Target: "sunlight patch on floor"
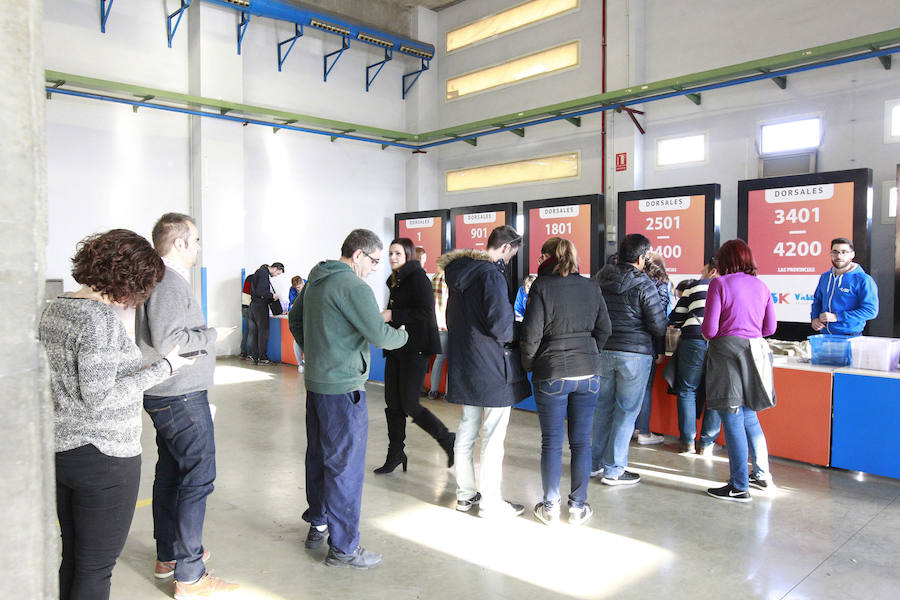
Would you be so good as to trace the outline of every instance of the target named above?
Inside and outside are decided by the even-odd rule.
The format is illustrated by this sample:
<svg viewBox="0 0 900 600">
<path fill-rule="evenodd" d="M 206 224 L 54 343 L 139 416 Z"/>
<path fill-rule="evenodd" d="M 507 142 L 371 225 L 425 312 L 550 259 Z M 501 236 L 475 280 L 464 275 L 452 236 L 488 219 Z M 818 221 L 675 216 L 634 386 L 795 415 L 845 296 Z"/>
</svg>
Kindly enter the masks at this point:
<svg viewBox="0 0 900 600">
<path fill-rule="evenodd" d="M 263 381 L 273 379 L 273 375 L 252 369 L 225 365 L 218 365 L 215 370 L 214 377 L 214 385 L 224 385 Z"/>
<path fill-rule="evenodd" d="M 500 520 L 488 520 L 442 507 L 427 505 L 406 510 L 374 519 L 375 526 L 390 534 L 556 593 L 584 599 L 598 599 L 612 597 L 620 590 L 675 559 L 673 552 L 652 544 L 613 534 L 589 526 L 573 527 L 564 522 L 552 528 L 533 520 L 529 508 L 523 517 Z M 612 584 L 598 580 L 598 565 L 603 565 L 605 572 L 615 573 Z"/>
</svg>

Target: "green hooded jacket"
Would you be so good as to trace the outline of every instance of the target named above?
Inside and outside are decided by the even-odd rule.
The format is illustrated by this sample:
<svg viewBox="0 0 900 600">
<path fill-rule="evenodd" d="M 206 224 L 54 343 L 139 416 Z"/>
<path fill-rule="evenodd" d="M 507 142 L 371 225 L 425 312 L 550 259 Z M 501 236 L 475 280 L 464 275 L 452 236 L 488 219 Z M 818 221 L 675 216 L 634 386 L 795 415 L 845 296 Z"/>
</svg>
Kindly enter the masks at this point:
<svg viewBox="0 0 900 600">
<path fill-rule="evenodd" d="M 369 286 L 352 271 L 349 265 L 337 260 L 319 262 L 311 271 L 307 282 L 296 299 L 289 313 L 289 328 L 295 340 L 302 349 L 305 357 L 305 383 L 308 391 L 323 394 L 343 394 L 363 389 L 369 373 L 370 357 L 369 344 L 389 350 L 400 348 L 407 342 L 408 335 L 406 331 L 396 329 L 385 323 L 373 292 Z"/>
</svg>

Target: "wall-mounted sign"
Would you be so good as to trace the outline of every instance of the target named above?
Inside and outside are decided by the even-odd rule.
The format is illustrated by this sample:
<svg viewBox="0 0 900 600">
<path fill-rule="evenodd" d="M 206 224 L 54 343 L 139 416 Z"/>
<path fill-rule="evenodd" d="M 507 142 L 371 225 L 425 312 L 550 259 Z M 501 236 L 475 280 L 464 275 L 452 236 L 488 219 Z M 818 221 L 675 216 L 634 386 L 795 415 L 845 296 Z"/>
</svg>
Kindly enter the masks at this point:
<svg viewBox="0 0 900 600">
<path fill-rule="evenodd" d="M 785 177 L 740 181 L 738 189 L 738 234 L 751 247 L 759 269 L 759 277 L 766 282 L 772 293 L 779 322 L 809 324 L 812 299 L 820 275 L 830 268 L 830 241 L 838 236 L 853 239 L 856 249 L 856 261 L 868 270 L 869 252 L 869 232 L 866 216 L 866 198 L 871 189 L 872 173 L 867 169 L 852 170 Z"/>
<path fill-rule="evenodd" d="M 715 208 L 720 196 L 720 184 L 703 185 L 622 192 L 618 195 L 620 240 L 625 235 L 635 233 L 643 234 L 650 240 L 652 250 L 663 257 L 669 277 L 675 283 L 683 279 L 698 277 L 702 267 L 713 254 L 718 245 L 718 229 L 715 222 Z"/>
<path fill-rule="evenodd" d="M 443 210 L 395 214 L 395 238 L 405 237 L 411 239 L 415 245 L 425 249 L 427 258 L 424 267 L 427 273 L 434 274 L 437 258 L 447 250 L 447 225 L 449 221 L 449 211 Z"/>
<path fill-rule="evenodd" d="M 605 224 L 603 198 L 600 194 L 583 196 L 530 201 L 526 201 L 523 206 L 526 220 L 526 230 L 524 252 L 527 273 L 536 274 L 539 264 L 540 249 L 546 240 L 552 237 L 558 237 L 570 240 L 576 248 L 579 272 L 588 277 L 599 269 L 604 259 L 600 242 Z"/>
<path fill-rule="evenodd" d="M 486 250 L 489 237 L 492 231 L 499 226 L 508 225 L 515 227 L 516 222 L 517 208 L 515 203 L 500 203 L 496 204 L 451 208 L 450 212 L 451 226 L 451 249 L 465 249 Z M 518 264 L 518 257 L 514 257 L 510 264 L 506 266 L 506 275 L 509 283 L 511 298 L 515 298 L 514 293 L 518 288 L 519 271 Z"/>
<path fill-rule="evenodd" d="M 622 172 L 627 170 L 627 153 L 617 153 L 615 156 L 615 168 L 616 172 Z"/>
</svg>

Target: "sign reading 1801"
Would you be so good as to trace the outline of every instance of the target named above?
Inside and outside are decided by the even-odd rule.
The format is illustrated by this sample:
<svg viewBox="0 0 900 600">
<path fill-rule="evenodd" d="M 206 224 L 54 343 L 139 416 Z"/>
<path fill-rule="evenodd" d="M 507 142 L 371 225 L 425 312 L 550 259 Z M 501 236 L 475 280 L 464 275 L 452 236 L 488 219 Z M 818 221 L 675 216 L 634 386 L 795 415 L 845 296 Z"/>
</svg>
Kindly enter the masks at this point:
<svg viewBox="0 0 900 600">
<path fill-rule="evenodd" d="M 626 202 L 626 234 L 641 233 L 650 239 L 652 250 L 665 259 L 668 274 L 697 273 L 704 262 L 705 195 L 643 199 Z"/>
</svg>

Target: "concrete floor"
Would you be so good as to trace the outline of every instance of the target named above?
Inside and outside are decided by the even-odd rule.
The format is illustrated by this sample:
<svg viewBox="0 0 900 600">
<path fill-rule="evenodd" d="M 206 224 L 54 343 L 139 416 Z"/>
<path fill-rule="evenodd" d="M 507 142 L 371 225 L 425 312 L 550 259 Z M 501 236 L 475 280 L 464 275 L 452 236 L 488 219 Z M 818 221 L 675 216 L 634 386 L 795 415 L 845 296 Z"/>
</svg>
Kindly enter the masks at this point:
<svg viewBox="0 0 900 600">
<path fill-rule="evenodd" d="M 361 544 L 384 554 L 384 565 L 372 571 L 353 571 L 324 567 L 325 550 L 307 551 L 302 545 L 308 526 L 299 518 L 305 507 L 303 458 L 305 453 L 304 388 L 294 366 L 249 367 L 237 359 L 221 359 L 210 399 L 216 404 L 218 478 L 208 506 L 204 543 L 213 554 L 208 566 L 215 575 L 243 584 L 242 598 L 254 600 L 331 599 L 525 599 L 602 598 L 687 600 L 735 598 L 840 599 L 900 597 L 900 481 L 773 459 L 772 471 L 779 488 L 772 494 L 757 492 L 748 506 L 707 498 L 704 488 L 727 481 L 728 461 L 722 448 L 710 459 L 678 455 L 676 439 L 656 447 L 631 447 L 630 465 L 644 480 L 631 488 L 608 487 L 592 481 L 588 495 L 595 515 L 585 527 L 547 527 L 531 517 L 530 508 L 540 499 L 539 428 L 535 414 L 514 410 L 506 440 L 504 495 L 529 507 L 524 517 L 496 523 L 455 511 L 455 472 L 442 467 L 445 457 L 437 445 L 412 423 L 408 428 L 409 472 L 377 477 L 370 472 L 383 461 L 387 444 L 381 386 L 369 384 L 370 429 L 361 528 Z M 135 600 L 172 597 L 172 581 L 161 583 L 152 577 L 154 551 L 150 497 L 156 453 L 152 426 L 145 414 L 143 475 L 138 505 L 128 541 L 113 575 L 113 598 Z M 442 402 L 425 401 L 454 431 L 460 409 Z M 564 452 L 563 490 L 568 489 L 568 455 Z"/>
</svg>

